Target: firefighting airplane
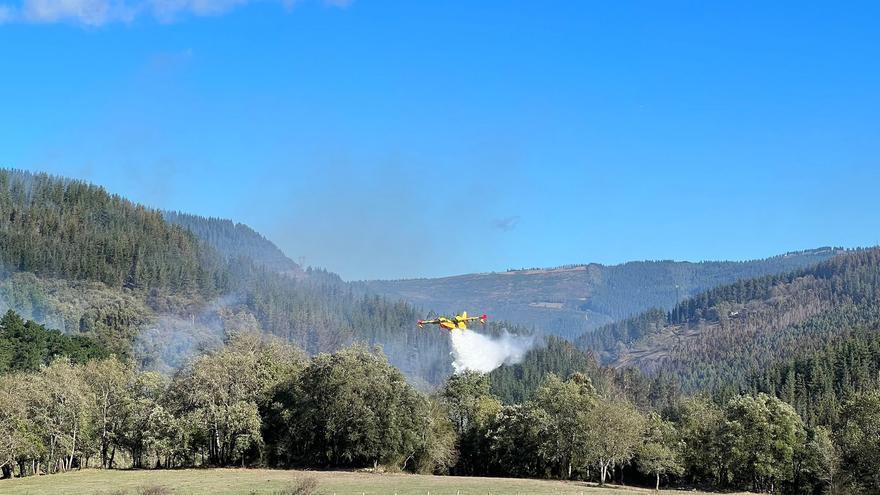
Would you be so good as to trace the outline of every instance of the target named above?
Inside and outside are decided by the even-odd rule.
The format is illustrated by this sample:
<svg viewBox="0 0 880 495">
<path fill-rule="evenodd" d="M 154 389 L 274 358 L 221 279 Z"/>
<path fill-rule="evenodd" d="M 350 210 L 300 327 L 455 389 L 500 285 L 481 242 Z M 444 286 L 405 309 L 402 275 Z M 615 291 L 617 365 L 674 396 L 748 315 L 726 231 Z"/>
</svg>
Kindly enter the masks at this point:
<svg viewBox="0 0 880 495">
<path fill-rule="evenodd" d="M 450 317 L 441 316 L 435 319 L 429 320 L 418 320 L 417 323 L 421 329 L 425 324 L 436 324 L 441 328 L 450 331 L 457 328 L 460 329 L 467 329 L 467 323 L 471 321 L 478 321 L 482 324 L 485 324 L 488 315 L 484 314 L 478 317 L 469 317 L 466 311 L 458 315 Z"/>
</svg>

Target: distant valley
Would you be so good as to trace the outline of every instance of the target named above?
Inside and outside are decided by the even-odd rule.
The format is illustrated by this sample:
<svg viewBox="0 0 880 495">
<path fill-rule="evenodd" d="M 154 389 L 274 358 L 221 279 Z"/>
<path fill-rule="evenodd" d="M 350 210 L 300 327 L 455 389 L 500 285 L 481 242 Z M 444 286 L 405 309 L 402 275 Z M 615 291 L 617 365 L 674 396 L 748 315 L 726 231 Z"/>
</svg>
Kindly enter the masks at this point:
<svg viewBox="0 0 880 495">
<path fill-rule="evenodd" d="M 482 273 L 430 279 L 389 280 L 360 282 L 356 285 L 393 299 L 400 298 L 419 308 L 441 312 L 452 312 L 464 310 L 485 312 L 495 319 L 509 321 L 534 329 L 538 334 L 560 336 L 571 339 L 601 326 L 653 308 L 670 310 L 679 302 L 708 289 L 740 280 L 801 269 L 828 259 L 841 252 L 839 248 L 824 247 L 756 260 L 739 262 L 731 261 L 688 262 L 672 261 L 640 261 L 610 266 L 595 264 L 572 265 L 555 268 L 512 270 L 505 272 Z"/>
</svg>

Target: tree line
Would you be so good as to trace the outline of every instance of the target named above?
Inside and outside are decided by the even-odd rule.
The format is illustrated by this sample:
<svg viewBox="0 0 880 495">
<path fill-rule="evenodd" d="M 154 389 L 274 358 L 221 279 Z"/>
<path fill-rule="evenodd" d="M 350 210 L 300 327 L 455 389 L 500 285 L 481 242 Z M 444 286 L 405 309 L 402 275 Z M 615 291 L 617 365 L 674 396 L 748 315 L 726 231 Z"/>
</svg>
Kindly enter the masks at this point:
<svg viewBox="0 0 880 495">
<path fill-rule="evenodd" d="M 0 391 L 0 463 L 5 477 L 53 473 L 84 467 L 123 468 L 168 468 L 188 466 L 256 466 L 351 467 L 387 465 L 393 468 L 426 471 L 441 470 L 452 457 L 451 427 L 429 398 L 413 389 L 400 371 L 390 365 L 382 354 L 357 345 L 332 354 L 320 354 L 310 359 L 299 349 L 277 340 L 268 341 L 253 332 L 231 336 L 223 347 L 197 357 L 171 377 L 154 372 L 136 370 L 133 365 L 113 357 L 77 363 L 63 356 L 38 369 L 3 373 Z"/>
<path fill-rule="evenodd" d="M 63 356 L 35 369 L 3 373 L 0 391 L 0 466 L 5 477 L 52 473 L 85 467 L 162 469 L 195 466 L 260 466 L 314 468 L 371 468 L 442 474 L 561 478 L 623 483 L 753 490 L 774 493 L 818 493 L 833 486 L 837 493 L 872 493 L 879 489 L 878 467 L 880 391 L 856 391 L 843 401 L 833 426 L 808 425 L 791 405 L 767 393 L 738 394 L 723 401 L 684 397 L 662 410 L 636 405 L 617 385 L 596 387 L 590 377 L 577 371 L 566 379 L 548 373 L 525 402 L 505 404 L 491 392 L 490 377 L 472 372 L 453 375 L 432 394 L 419 393 L 377 350 L 356 346 L 310 358 L 291 345 L 249 333 L 229 335 L 223 347 L 196 357 L 172 376 L 142 371 L 114 357 L 77 363 Z"/>
<path fill-rule="evenodd" d="M 24 321 L 15 311 L 9 310 L 0 320 L 0 374 L 21 371 L 34 371 L 54 360 L 56 357 L 63 356 L 76 363 L 84 363 L 90 360 L 110 357 L 108 350 L 90 338 L 78 335 L 67 335 L 57 330 L 49 329 L 33 321 Z"/>
<path fill-rule="evenodd" d="M 770 493 L 876 493 L 880 488 L 880 425 L 880 387 L 856 390 L 841 401 L 836 421 L 828 425 L 810 425 L 785 401 L 762 392 L 738 394 L 728 398 L 682 397 L 663 409 L 639 407 L 627 397 L 628 391 L 615 387 L 600 392 L 587 375 L 575 372 L 566 381 L 549 373 L 527 402 L 505 405 L 490 392 L 490 378 L 472 373 L 451 376 L 441 394 L 458 433 L 459 460 L 450 470 L 457 474 L 585 479 L 603 483 L 611 480 L 653 484 L 658 490 L 662 483 L 718 490 L 746 490 Z"/>
<path fill-rule="evenodd" d="M 832 340 L 819 349 L 763 369 L 757 368 L 745 377 L 703 393 L 696 399 L 684 394 L 676 376 L 666 373 L 647 375 L 633 368 L 611 369 L 601 366 L 592 354 L 578 350 L 570 343 L 556 339 L 547 340 L 546 346 L 531 350 L 520 364 L 499 368 L 488 375 L 490 391 L 508 406 L 535 400 L 546 376 L 551 373 L 567 378 L 580 374 L 587 377 L 601 396 L 621 397 L 640 411 L 658 413 L 678 428 L 694 432 L 699 418 L 708 418 L 702 428 L 705 432 L 690 443 L 703 450 L 704 458 L 698 462 L 694 449 L 686 458 L 694 460 L 677 479 L 681 482 L 717 488 L 762 489 L 798 493 L 821 493 L 834 486 L 834 493 L 875 493 L 879 486 L 875 474 L 879 466 L 880 430 L 875 422 L 880 418 L 875 402 L 880 395 L 880 338 L 875 327 L 847 330 L 847 324 L 838 320 L 840 340 Z M 741 401 L 743 397 L 762 397 L 760 408 L 772 406 L 770 416 L 779 416 L 783 410 L 797 425 L 794 445 L 814 451 L 795 450 L 788 480 L 749 480 L 730 463 L 728 453 L 733 451 L 732 440 L 740 438 L 744 431 L 730 425 L 722 426 L 723 412 L 735 400 Z M 817 460 L 826 459 L 827 470 L 817 474 L 815 467 Z M 800 469 L 814 465 L 812 475 Z M 779 442 L 768 436 L 761 441 L 766 443 Z M 755 439 L 753 449 L 762 444 Z M 819 457 L 815 449 L 824 448 Z"/>
</svg>

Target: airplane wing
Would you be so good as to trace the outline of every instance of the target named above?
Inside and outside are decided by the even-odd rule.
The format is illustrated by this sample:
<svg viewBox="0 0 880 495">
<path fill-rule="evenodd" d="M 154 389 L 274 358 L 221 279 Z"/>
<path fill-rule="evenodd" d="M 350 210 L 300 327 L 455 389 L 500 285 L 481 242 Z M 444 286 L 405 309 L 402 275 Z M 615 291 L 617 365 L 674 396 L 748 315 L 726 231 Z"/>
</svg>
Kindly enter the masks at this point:
<svg viewBox="0 0 880 495">
<path fill-rule="evenodd" d="M 420 328 L 424 326 L 422 325 L 429 324 L 439 324 L 441 320 L 437 319 L 432 319 L 434 320 L 419 320 L 418 319 L 417 324 Z"/>
</svg>

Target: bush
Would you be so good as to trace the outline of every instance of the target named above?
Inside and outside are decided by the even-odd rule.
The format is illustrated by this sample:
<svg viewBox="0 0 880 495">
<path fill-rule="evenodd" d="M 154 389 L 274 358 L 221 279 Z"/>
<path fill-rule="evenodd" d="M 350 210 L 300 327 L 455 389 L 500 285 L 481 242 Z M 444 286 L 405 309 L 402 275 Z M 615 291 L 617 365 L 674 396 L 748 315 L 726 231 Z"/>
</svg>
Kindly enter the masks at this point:
<svg viewBox="0 0 880 495">
<path fill-rule="evenodd" d="M 139 488 L 137 492 L 138 495 L 171 495 L 174 493 L 168 488 L 163 486 L 153 485 L 150 485 Z"/>
<path fill-rule="evenodd" d="M 297 480 L 294 482 L 287 488 L 275 493 L 274 495 L 313 495 L 317 493 L 318 481 L 312 477 L 306 477 Z"/>
</svg>

